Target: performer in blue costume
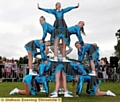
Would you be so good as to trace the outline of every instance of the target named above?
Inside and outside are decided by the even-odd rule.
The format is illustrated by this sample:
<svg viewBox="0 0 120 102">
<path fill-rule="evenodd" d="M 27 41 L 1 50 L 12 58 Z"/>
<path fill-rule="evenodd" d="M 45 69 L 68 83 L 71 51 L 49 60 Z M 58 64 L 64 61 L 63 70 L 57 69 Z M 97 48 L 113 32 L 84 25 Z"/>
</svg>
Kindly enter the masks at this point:
<svg viewBox="0 0 120 102">
<path fill-rule="evenodd" d="M 109 90 L 106 92 L 100 91 L 99 86 L 101 82 L 98 78 L 97 76 L 90 76 L 90 80 L 87 82 L 87 86 L 86 93 L 90 96 L 116 96 L 114 93 Z M 81 78 L 81 80 L 82 80 L 82 79 Z"/>
<path fill-rule="evenodd" d="M 84 35 L 85 35 L 84 29 L 83 26 L 85 25 L 83 21 L 80 21 L 77 25 L 69 27 L 68 29 L 68 33 L 71 34 L 69 35 L 76 34 L 77 38 L 78 38 L 79 42 L 83 42 L 83 39 L 81 35 L 81 30 Z"/>
<path fill-rule="evenodd" d="M 42 38 L 40 42 L 44 42 L 47 35 L 47 33 L 52 34 L 53 30 L 54 32 L 55 26 L 54 28 L 51 24 L 47 23 L 44 16 L 41 16 L 39 20 L 41 25 L 43 29 L 43 34 Z"/>
<path fill-rule="evenodd" d="M 79 95 L 83 92 L 82 91 L 84 83 L 89 81 L 91 77 L 88 75 L 87 74 L 87 73 L 84 68 L 82 64 L 78 62 L 76 63 L 77 62 L 72 62 L 70 63 L 74 70 L 78 70 L 78 72 L 75 79 L 73 80 L 78 81 L 77 87 L 76 90 L 76 94 Z"/>
<path fill-rule="evenodd" d="M 17 93 L 20 94 L 27 95 L 31 95 L 29 94 L 33 95 L 37 95 L 37 94 L 40 90 L 39 84 L 35 81 L 35 77 L 37 76 L 30 75 L 26 75 L 25 77 L 24 75 L 23 82 L 24 82 L 25 90 L 21 90 L 17 88 L 16 88 L 10 92 L 10 95 L 13 95 Z"/>
<path fill-rule="evenodd" d="M 87 82 L 87 86 L 86 93 L 91 96 L 96 96 L 94 95 L 99 96 L 106 96 L 104 95 L 112 96 L 116 96 L 114 93 L 109 90 L 106 92 L 99 91 L 99 86 L 101 82 L 98 78 L 97 76 L 93 76 L 87 75 L 86 71 L 85 71 L 83 66 L 81 65 L 83 64 L 78 64 L 71 62 L 71 64 L 75 70 L 78 70 L 78 74 L 77 74 L 75 79 L 73 80 L 78 81 L 77 87 L 76 90 L 76 95 L 79 96 L 81 95 L 84 83 Z"/>
<path fill-rule="evenodd" d="M 61 3 L 59 2 L 56 3 L 56 8 L 54 9 L 47 9 L 39 7 L 39 3 L 38 5 L 38 9 L 42 10 L 46 12 L 54 15 L 56 19 L 54 23 L 54 25 L 55 29 L 58 29 L 53 31 L 55 32 L 51 35 L 52 44 L 54 44 L 54 57 L 55 55 L 54 60 L 57 61 L 57 57 L 58 53 L 57 50 L 57 46 L 59 42 L 60 39 L 62 39 L 63 49 L 62 58 L 63 56 L 63 61 L 66 61 L 65 55 L 66 45 L 69 45 L 70 35 L 69 35 L 67 30 L 67 26 L 64 19 L 64 13 L 65 13 L 71 10 L 79 7 L 79 2 L 77 6 L 69 7 L 62 9 L 61 8 Z"/>
<path fill-rule="evenodd" d="M 75 46 L 78 50 L 78 61 L 82 61 L 84 57 L 85 53 L 87 53 L 89 57 L 91 69 L 92 69 L 92 73 L 91 73 L 88 75 L 96 76 L 95 69 L 95 62 L 99 61 L 98 60 L 98 47 L 96 45 L 90 44 L 84 44 L 80 42 L 77 41 L 75 44 Z"/>
<path fill-rule="evenodd" d="M 48 97 L 49 93 L 49 89 L 48 80 L 45 73 L 46 72 L 49 70 L 51 63 L 50 61 L 46 61 L 45 63 L 43 60 L 42 64 L 39 65 L 39 76 L 36 76 L 35 79 L 37 82 L 37 83 L 45 85 L 44 86 L 46 91 L 46 94 Z"/>
<path fill-rule="evenodd" d="M 33 57 L 36 57 L 37 52 L 37 48 L 40 49 L 41 58 L 44 60 L 48 60 L 47 59 L 48 48 L 45 48 L 50 45 L 50 42 L 49 41 L 44 43 L 42 41 L 40 44 L 40 40 L 33 40 L 29 42 L 25 45 L 25 49 L 26 49 L 28 53 L 29 63 L 28 61 L 29 69 L 29 74 L 34 74 L 32 70 L 32 67 Z"/>
<path fill-rule="evenodd" d="M 69 78 L 72 78 L 70 76 L 66 74 L 66 76 L 64 72 L 60 70 L 60 71 L 57 72 L 55 76 L 56 76 L 56 83 L 60 83 L 58 84 L 56 84 L 56 86 L 55 91 L 51 93 L 52 95 L 52 97 L 57 97 L 59 93 L 62 94 L 60 93 L 64 94 L 64 97 L 71 97 L 73 96 L 68 93 L 72 93 L 71 92 L 67 90 L 66 81 L 67 83 L 67 78 L 71 79 Z M 62 48 L 63 50 L 62 44 L 59 44 L 58 47 L 59 47 L 58 50 L 59 48 L 58 52 L 59 50 L 58 55 L 58 61 L 61 62 L 62 58 L 62 50 L 63 52 Z M 67 55 L 73 50 L 72 47 L 68 46 L 68 48 L 70 49 L 66 50 L 66 55 Z M 50 48 L 54 53 L 54 46 L 50 46 Z M 64 65 L 64 68 L 66 71 L 68 67 L 65 67 Z M 56 92 L 58 89 L 58 94 L 56 94 Z M 66 93 L 65 95 L 63 92 L 63 91 Z"/>
<path fill-rule="evenodd" d="M 79 95 L 82 93 L 83 86 L 85 82 L 89 83 L 87 85 L 86 93 L 91 96 L 95 95 L 100 96 L 105 95 L 116 96 L 115 94 L 108 90 L 107 92 L 102 92 L 98 91 L 99 87 L 98 87 L 100 83 L 100 81 L 97 76 L 93 76 L 87 75 L 87 73 L 84 68 L 82 64 L 81 63 L 81 62 L 83 59 L 85 52 L 88 52 L 89 56 L 90 58 L 91 56 L 89 55 L 91 55 L 93 51 L 94 53 L 94 49 L 89 47 L 91 45 L 92 47 L 92 44 L 85 44 L 83 45 L 83 43 L 77 42 L 75 44 L 76 48 L 77 46 L 78 52 L 78 61 L 76 62 L 72 62 L 70 63 L 74 70 L 78 70 L 78 72 L 75 79 L 73 80 L 78 81 L 78 84 L 76 90 L 76 94 Z M 96 54 L 99 54 L 95 49 L 96 53 L 94 56 L 94 57 L 97 61 L 99 56 Z M 98 48 L 95 44 L 93 45 Z M 84 46 L 85 46 L 84 48 L 83 46 Z M 83 48 L 82 50 L 82 46 Z"/>
</svg>

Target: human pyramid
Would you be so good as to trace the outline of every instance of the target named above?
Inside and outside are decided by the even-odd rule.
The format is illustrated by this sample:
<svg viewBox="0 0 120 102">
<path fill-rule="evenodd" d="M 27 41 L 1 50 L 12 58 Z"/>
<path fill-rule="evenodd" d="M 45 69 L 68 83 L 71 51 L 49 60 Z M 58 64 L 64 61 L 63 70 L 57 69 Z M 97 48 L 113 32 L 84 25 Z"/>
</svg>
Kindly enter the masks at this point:
<svg viewBox="0 0 120 102">
<path fill-rule="evenodd" d="M 51 24 L 47 23 L 44 16 L 41 16 L 39 20 L 41 25 L 42 25 L 43 30 L 43 34 L 42 39 L 34 40 L 31 41 L 26 44 L 25 47 L 28 53 L 29 61 L 28 63 L 29 67 L 29 74 L 25 76 L 23 80 L 25 85 L 25 90 L 21 90 L 17 88 L 16 88 L 10 92 L 10 96 L 12 94 L 20 93 L 18 94 L 31 95 L 36 95 L 41 89 L 39 85 L 39 84 L 43 84 L 46 92 L 46 95 L 52 97 L 58 97 L 59 92 L 63 92 L 65 98 L 66 97 L 73 97 L 73 96 L 72 92 L 68 91 L 67 86 L 67 81 L 73 81 L 71 80 L 77 81 L 76 93 L 75 96 L 77 96 L 81 95 L 83 86 L 86 81 L 87 83 L 86 93 L 91 96 L 95 95 L 100 96 L 107 95 L 112 96 L 116 96 L 115 94 L 110 91 L 104 92 L 100 91 L 99 87 L 100 81 L 97 76 L 97 70 L 99 66 L 98 62 L 99 56 L 98 48 L 97 44 L 89 44 L 84 42 L 81 35 L 81 31 L 85 36 L 84 28 L 83 28 L 85 24 L 83 21 L 79 21 L 77 25 L 69 27 L 67 27 L 67 25 L 64 19 L 64 13 L 70 12 L 69 11 L 79 7 L 79 2 L 77 6 L 68 7 L 63 9 L 61 9 L 61 4 L 62 3 L 58 2 L 55 4 L 55 9 L 49 9 L 41 8 L 38 3 L 37 5 L 39 10 L 41 10 L 50 14 L 54 15 L 56 19 L 53 26 Z M 73 49 L 69 46 L 70 44 L 70 36 L 75 33 L 79 41 L 76 41 L 75 46 L 78 50 L 78 60 L 68 59 L 67 60 L 66 55 L 70 53 Z M 39 72 L 38 74 L 33 72 L 32 69 L 32 65 L 33 57 L 36 57 L 37 54 L 41 54 L 42 62 L 39 66 Z M 87 73 L 82 62 L 86 53 L 87 53 L 90 67 L 89 71 L 91 72 Z M 54 81 L 56 85 L 55 86 L 55 90 L 51 93 L 49 93 L 49 86 L 48 82 L 50 81 Z M 47 55 L 49 51 L 48 52 L 48 45 L 54 53 L 54 59 L 48 59 Z M 47 35 L 48 32 L 51 36 L 50 41 L 45 41 L 45 39 Z M 68 46 L 70 50 L 66 50 L 66 46 Z M 40 49 L 40 52 L 37 52 L 37 48 Z M 62 43 L 59 43 L 61 39 Z"/>
</svg>

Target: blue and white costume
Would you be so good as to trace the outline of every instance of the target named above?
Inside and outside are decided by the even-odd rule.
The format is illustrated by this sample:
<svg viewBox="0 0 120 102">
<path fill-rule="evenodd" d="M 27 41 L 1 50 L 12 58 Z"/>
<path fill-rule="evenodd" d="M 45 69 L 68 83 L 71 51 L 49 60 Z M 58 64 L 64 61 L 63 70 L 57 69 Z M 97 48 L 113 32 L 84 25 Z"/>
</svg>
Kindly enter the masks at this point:
<svg viewBox="0 0 120 102">
<path fill-rule="evenodd" d="M 49 91 L 48 81 L 46 75 L 44 73 L 49 70 L 51 63 L 49 60 L 47 65 L 45 62 L 41 62 L 43 63 L 39 65 L 39 76 L 36 76 L 35 80 L 38 82 L 36 83 L 43 84 L 46 90 L 46 94 L 48 97 Z"/>
<path fill-rule="evenodd" d="M 75 34 L 76 34 L 77 38 L 78 38 L 79 42 L 83 42 L 83 39 L 81 35 L 81 28 L 77 25 L 73 26 L 72 26 L 68 28 L 68 32 L 70 35 Z"/>
<path fill-rule="evenodd" d="M 100 84 L 100 80 L 96 77 L 98 76 L 93 76 L 87 75 L 87 73 L 84 68 L 82 64 L 76 64 L 75 62 L 71 62 L 71 66 L 72 66 L 74 70 L 78 70 L 78 82 L 76 90 L 76 94 L 79 95 L 81 95 L 84 83 L 87 82 L 87 84 L 86 93 L 91 96 L 95 95 L 96 91 L 96 87 Z"/>
<path fill-rule="evenodd" d="M 45 39 L 47 35 L 47 33 L 52 34 L 52 33 L 54 29 L 54 27 L 48 23 L 46 22 L 42 24 L 43 32 L 42 40 L 46 40 Z"/>
<path fill-rule="evenodd" d="M 97 46 L 92 44 L 85 44 L 82 46 L 81 47 L 78 51 L 78 61 L 82 61 L 86 52 L 87 52 L 88 56 L 89 56 L 89 60 L 92 60 L 93 59 L 96 66 L 98 64 L 99 54 L 98 50 L 99 50 Z"/>
<path fill-rule="evenodd" d="M 32 56 L 35 57 L 36 57 L 37 52 L 37 48 L 40 49 L 40 53 L 43 60 L 47 60 L 47 56 L 44 52 L 45 48 L 45 44 L 44 43 L 40 43 L 39 44 L 40 40 L 33 40 L 29 42 L 24 46 L 26 50 L 27 50 L 32 52 Z"/>
<path fill-rule="evenodd" d="M 54 15 L 56 19 L 54 23 L 54 26 L 56 30 L 55 29 L 51 36 L 51 39 L 53 45 L 54 43 L 54 39 L 57 38 L 64 39 L 66 41 L 66 45 L 70 45 L 69 44 L 70 37 L 67 30 L 67 25 L 64 19 L 64 13 L 65 13 L 73 9 L 77 8 L 77 6 L 72 6 L 74 7 L 69 7 L 62 9 L 59 11 L 58 11 L 54 9 L 50 9 L 40 8 L 40 10 L 41 10 Z"/>
<path fill-rule="evenodd" d="M 24 76 L 23 81 L 24 83 L 28 84 L 29 90 L 32 95 L 36 95 L 40 90 L 39 85 L 34 79 L 35 79 L 36 76 L 29 75 L 25 75 L 27 76 Z M 32 84 L 34 80 L 36 82 L 33 83 L 36 83 L 36 86 L 33 86 Z M 38 87 L 38 91 L 37 89 Z"/>
</svg>

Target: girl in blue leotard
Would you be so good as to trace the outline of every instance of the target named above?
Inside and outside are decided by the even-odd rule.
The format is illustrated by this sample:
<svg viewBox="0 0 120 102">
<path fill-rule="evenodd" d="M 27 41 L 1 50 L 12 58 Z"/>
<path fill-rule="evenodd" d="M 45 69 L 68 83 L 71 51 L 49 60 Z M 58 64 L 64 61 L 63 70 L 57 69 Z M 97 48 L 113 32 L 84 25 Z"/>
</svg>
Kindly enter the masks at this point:
<svg viewBox="0 0 120 102">
<path fill-rule="evenodd" d="M 77 6 L 69 7 L 62 9 L 61 8 L 61 3 L 59 2 L 57 2 L 55 6 L 57 7 L 54 9 L 47 9 L 39 7 L 39 3 L 38 5 L 38 9 L 42 10 L 46 12 L 54 15 L 56 19 L 54 23 L 54 25 L 55 29 L 58 29 L 54 31 L 52 35 L 51 36 L 51 40 L 53 45 L 54 43 L 54 57 L 55 55 L 54 60 L 58 60 L 57 59 L 58 52 L 57 47 L 60 39 L 62 39 L 63 49 L 62 54 L 63 60 L 66 60 L 65 55 L 66 45 L 69 45 L 70 35 L 69 35 L 67 30 L 67 26 L 64 19 L 64 13 L 65 13 L 71 10 L 79 7 L 79 2 Z"/>
<path fill-rule="evenodd" d="M 82 27 L 86 24 L 82 21 L 80 21 L 77 25 L 69 27 L 68 29 L 68 33 L 71 34 L 69 35 L 76 34 L 77 38 L 78 38 L 79 42 L 83 42 L 83 39 L 81 35 L 81 30 L 82 32 L 85 36 L 84 28 Z"/>
<path fill-rule="evenodd" d="M 82 61 L 85 55 L 85 53 L 87 53 L 89 57 L 89 60 L 92 71 L 93 72 L 88 75 L 96 76 L 95 69 L 95 62 L 98 62 L 98 58 L 99 54 L 98 51 L 98 49 L 99 51 L 98 46 L 91 44 L 84 44 L 80 42 L 77 41 L 75 44 L 75 46 L 78 50 L 78 61 Z"/>
<path fill-rule="evenodd" d="M 36 57 L 37 52 L 37 48 L 40 49 L 41 58 L 44 60 L 48 59 L 47 58 L 47 54 L 46 56 L 47 53 L 45 52 L 49 52 L 45 50 L 49 50 L 45 47 L 50 45 L 50 42 L 40 43 L 40 40 L 33 40 L 31 41 L 26 44 L 24 45 L 26 46 L 24 46 L 27 51 L 29 60 L 28 62 L 29 68 L 29 74 L 34 74 L 32 71 L 32 67 L 33 57 Z"/>
<path fill-rule="evenodd" d="M 39 84 L 34 80 L 36 83 L 37 87 L 35 87 L 32 85 L 33 79 L 35 79 L 36 76 L 29 75 L 25 75 L 23 79 L 24 84 L 25 88 L 25 90 L 21 90 L 17 88 L 16 88 L 10 92 L 10 95 L 13 95 L 18 93 L 20 94 L 27 95 L 31 95 L 29 94 L 34 95 L 35 95 L 40 91 Z M 38 87 L 38 90 L 35 89 Z"/>
</svg>

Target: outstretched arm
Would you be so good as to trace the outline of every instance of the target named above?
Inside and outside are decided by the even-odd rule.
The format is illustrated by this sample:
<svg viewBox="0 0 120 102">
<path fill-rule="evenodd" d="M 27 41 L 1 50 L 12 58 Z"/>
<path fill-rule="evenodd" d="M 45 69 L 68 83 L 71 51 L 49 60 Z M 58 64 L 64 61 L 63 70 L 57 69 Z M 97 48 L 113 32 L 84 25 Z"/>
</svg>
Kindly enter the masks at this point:
<svg viewBox="0 0 120 102">
<path fill-rule="evenodd" d="M 52 14 L 54 14 L 54 10 L 52 9 L 41 8 L 39 5 L 39 2 L 37 5 L 38 9 L 39 9 L 45 12 Z"/>
<path fill-rule="evenodd" d="M 77 6 L 73 6 L 69 7 L 63 9 L 63 13 L 69 12 L 71 10 L 79 7 L 79 2 Z"/>
</svg>

